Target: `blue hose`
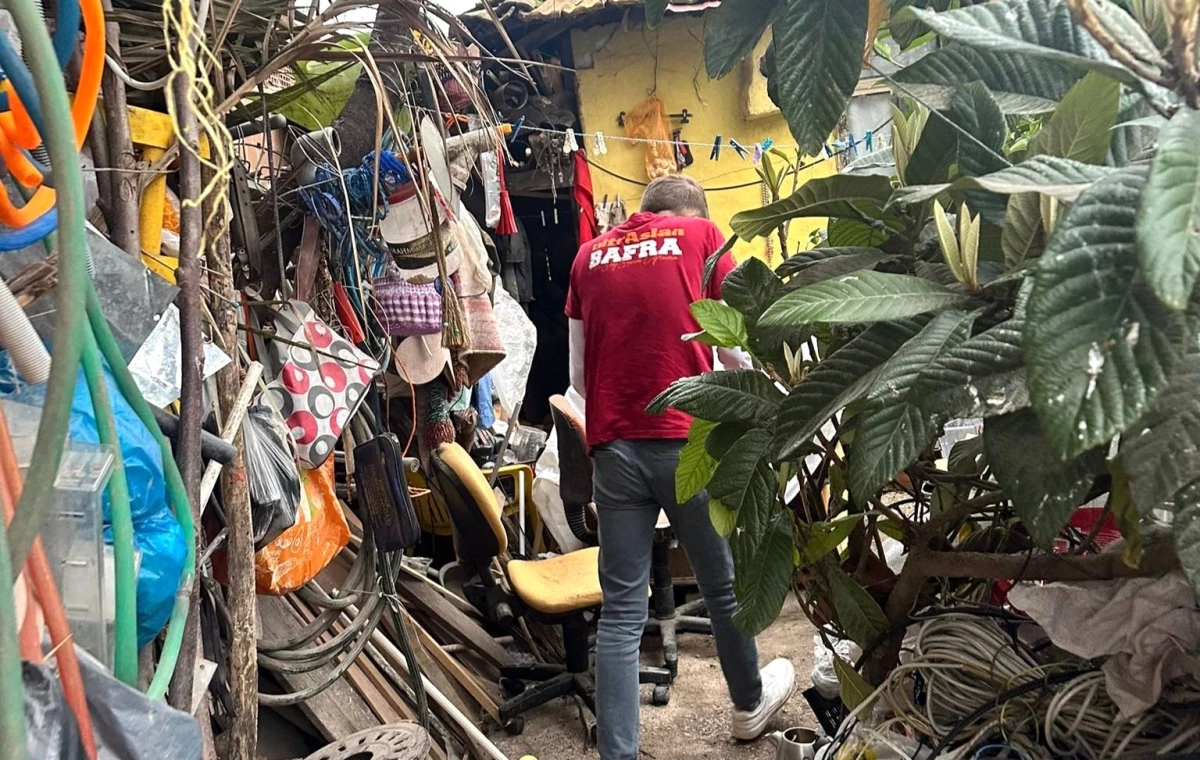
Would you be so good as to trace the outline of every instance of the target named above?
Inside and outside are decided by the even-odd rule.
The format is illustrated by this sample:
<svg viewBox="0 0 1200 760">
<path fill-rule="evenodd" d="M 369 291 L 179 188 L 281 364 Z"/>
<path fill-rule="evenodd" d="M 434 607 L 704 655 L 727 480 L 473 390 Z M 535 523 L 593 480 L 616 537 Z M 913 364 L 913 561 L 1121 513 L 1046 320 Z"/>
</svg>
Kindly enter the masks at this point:
<svg viewBox="0 0 1200 760">
<path fill-rule="evenodd" d="M 40 101 L 37 96 L 33 78 L 28 68 L 12 46 L 6 34 L 0 34 L 0 67 L 11 82 L 35 126 L 40 134 L 45 134 L 44 123 Z"/>
<path fill-rule="evenodd" d="M 81 17 L 80 0 L 60 0 L 57 10 L 56 24 L 52 40 L 60 68 L 65 71 L 76 47 Z M 18 87 L 18 93 L 32 118 L 36 108 L 39 114 L 34 121 L 41 133 L 42 129 L 40 118 L 40 104 L 36 98 L 36 92 L 22 92 Z M 0 60 L 0 77 L 6 76 L 14 64 Z M 0 93 L 0 110 L 9 110 L 8 97 L 7 93 Z M 0 43 L 5 45 L 24 69 L 24 64 L 11 48 L 6 37 Z M 15 88 L 18 80 L 13 79 Z"/>
<path fill-rule="evenodd" d="M 0 231 L 0 252 L 7 252 L 19 250 L 35 244 L 54 232 L 57 226 L 57 208 L 52 208 L 25 227 Z"/>
</svg>

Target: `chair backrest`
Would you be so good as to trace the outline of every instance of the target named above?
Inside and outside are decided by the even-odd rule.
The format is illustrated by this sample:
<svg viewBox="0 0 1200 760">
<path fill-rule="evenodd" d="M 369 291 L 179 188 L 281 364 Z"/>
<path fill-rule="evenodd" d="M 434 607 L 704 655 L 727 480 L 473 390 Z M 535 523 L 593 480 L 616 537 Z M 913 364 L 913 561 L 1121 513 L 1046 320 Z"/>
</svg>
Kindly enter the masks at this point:
<svg viewBox="0 0 1200 760">
<path fill-rule="evenodd" d="M 566 517 L 572 532 L 580 541 L 593 546 L 596 542 L 596 533 L 587 526 L 587 510 L 593 499 L 593 462 L 587 451 L 585 422 L 563 395 L 555 395 L 549 401 L 557 438 L 560 478 L 559 487 Z"/>
<path fill-rule="evenodd" d="M 458 443 L 442 443 L 431 455 L 432 478 L 448 509 L 453 527 L 455 546 L 459 559 L 465 562 L 486 562 L 507 551 L 507 536 L 501 517 L 501 510 L 494 493 L 480 469 L 465 450 Z"/>
</svg>

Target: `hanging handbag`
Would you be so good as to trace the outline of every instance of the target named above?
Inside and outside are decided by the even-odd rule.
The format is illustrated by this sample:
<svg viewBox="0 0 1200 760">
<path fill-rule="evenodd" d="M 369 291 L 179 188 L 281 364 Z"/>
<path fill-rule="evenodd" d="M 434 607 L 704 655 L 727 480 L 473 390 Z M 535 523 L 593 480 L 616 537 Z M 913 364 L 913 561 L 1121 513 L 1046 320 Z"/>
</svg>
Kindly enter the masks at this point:
<svg viewBox="0 0 1200 760">
<path fill-rule="evenodd" d="M 437 334 L 443 328 L 442 297 L 434 284 L 412 284 L 397 275 L 378 278 L 374 283 L 375 296 L 379 303 L 384 327 L 390 336 L 405 337 Z"/>
<path fill-rule="evenodd" d="M 297 457 L 302 467 L 314 470 L 328 460 L 345 426 L 365 398 L 367 390 L 380 368 L 379 363 L 342 337 L 315 315 L 307 304 L 292 299 L 275 316 L 276 333 L 287 342 L 275 341 L 280 367 L 277 378 L 266 387 L 262 400 L 277 408 L 284 419 L 295 443 Z"/>
<path fill-rule="evenodd" d="M 402 448 L 397 437 L 390 433 L 384 433 L 354 448 L 355 472 L 358 484 L 359 512 L 369 524 L 377 548 L 385 552 L 401 551 L 416 545 L 420 539 L 420 527 L 408 487 L 404 469 Z"/>
</svg>

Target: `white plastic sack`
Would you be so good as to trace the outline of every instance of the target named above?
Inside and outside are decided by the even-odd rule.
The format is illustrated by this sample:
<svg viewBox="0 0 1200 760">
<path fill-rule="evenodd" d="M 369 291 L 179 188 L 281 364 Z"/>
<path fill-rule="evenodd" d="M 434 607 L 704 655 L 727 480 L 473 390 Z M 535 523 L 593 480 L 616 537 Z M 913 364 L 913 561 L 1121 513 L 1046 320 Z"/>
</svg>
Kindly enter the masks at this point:
<svg viewBox="0 0 1200 760">
<path fill-rule="evenodd" d="M 505 347 L 506 357 L 491 372 L 497 395 L 504 410 L 511 415 L 517 404 L 524 398 L 537 344 L 537 330 L 521 307 L 501 285 L 495 289 L 494 317 Z"/>
<path fill-rule="evenodd" d="M 820 636 L 814 636 L 814 665 L 811 675 L 811 682 L 821 696 L 827 699 L 835 699 L 840 697 L 840 687 L 834 666 L 834 653 L 827 648 Z M 852 641 L 834 639 L 834 650 L 845 662 L 855 663 L 861 655 L 861 649 Z"/>
<path fill-rule="evenodd" d="M 584 548 L 583 544 L 572 533 L 566 519 L 564 506 L 560 494 L 560 475 L 556 431 L 552 429 L 545 448 L 537 462 L 532 494 L 543 522 L 564 553 Z M 585 415 L 585 400 L 571 387 L 564 393 L 568 401 L 581 416 Z"/>
</svg>

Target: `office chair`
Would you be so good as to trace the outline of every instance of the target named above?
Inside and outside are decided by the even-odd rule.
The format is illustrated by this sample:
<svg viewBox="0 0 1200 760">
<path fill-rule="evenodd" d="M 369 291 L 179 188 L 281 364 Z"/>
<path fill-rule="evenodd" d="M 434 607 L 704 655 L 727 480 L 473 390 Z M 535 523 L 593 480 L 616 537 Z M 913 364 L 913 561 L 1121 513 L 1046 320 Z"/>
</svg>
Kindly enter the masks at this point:
<svg viewBox="0 0 1200 760">
<path fill-rule="evenodd" d="M 652 553 L 651 584 L 651 608 L 653 613 L 647 621 L 645 632 L 661 638 L 665 666 L 673 680 L 678 671 L 678 633 L 694 633 L 712 635 L 711 622 L 705 615 L 704 601 L 700 599 L 676 607 L 675 590 L 670 561 L 670 552 L 675 539 L 665 512 L 660 512 L 656 527 Z M 592 495 L 592 461 L 587 451 L 584 421 L 565 398 L 560 395 L 550 398 L 552 415 L 557 435 L 560 476 L 560 492 L 569 526 L 578 540 L 591 547 L 598 544 L 596 531 L 588 521 L 594 519 Z M 670 684 L 656 687 L 651 701 L 658 706 L 668 704 L 670 696 Z"/>
<path fill-rule="evenodd" d="M 508 589 L 503 588 L 491 571 L 493 561 L 508 550 L 508 539 L 497 500 L 484 475 L 466 451 L 455 442 L 440 445 L 431 458 L 431 478 L 444 499 L 451 518 L 455 548 L 461 565 L 473 576 L 471 581 L 482 587 L 482 594 L 468 594 L 485 615 L 500 625 L 510 628 L 520 616 L 561 627 L 566 655 L 564 665 L 544 664 L 519 665 L 502 669 L 501 680 L 508 699 L 498 707 L 503 728 L 515 734 L 523 730 L 523 713 L 560 697 L 578 695 L 594 714 L 595 706 L 595 684 L 591 673 L 588 613 L 600 607 L 601 599 L 598 568 L 599 549 L 594 547 L 542 560 L 509 560 L 505 572 Z M 641 683 L 668 684 L 671 676 L 665 669 L 642 668 Z"/>
</svg>

